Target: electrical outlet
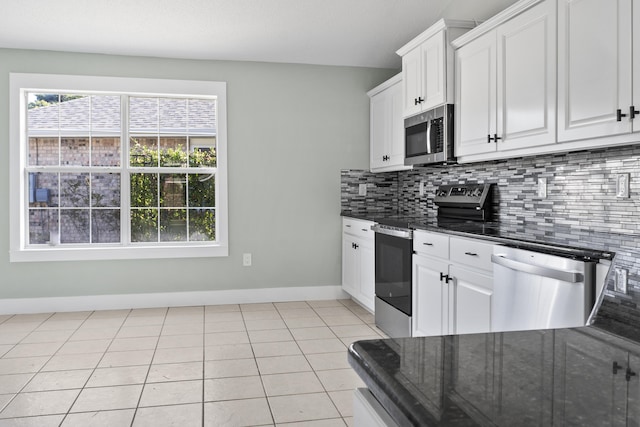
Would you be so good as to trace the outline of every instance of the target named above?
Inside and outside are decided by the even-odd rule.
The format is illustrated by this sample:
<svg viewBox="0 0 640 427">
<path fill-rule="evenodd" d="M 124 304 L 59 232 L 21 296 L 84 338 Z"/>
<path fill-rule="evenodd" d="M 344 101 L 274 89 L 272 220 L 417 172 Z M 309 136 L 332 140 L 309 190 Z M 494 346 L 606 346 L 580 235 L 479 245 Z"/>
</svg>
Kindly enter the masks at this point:
<svg viewBox="0 0 640 427">
<path fill-rule="evenodd" d="M 247 267 L 252 265 L 252 254 L 250 253 L 244 253 L 243 256 L 243 266 Z"/>
<path fill-rule="evenodd" d="M 615 291 L 619 293 L 626 294 L 627 292 L 627 275 L 628 273 L 626 269 L 620 268 L 615 268 Z"/>
<path fill-rule="evenodd" d="M 420 196 L 424 196 L 425 194 L 425 181 L 420 181 L 419 186 L 419 194 Z"/>
<path fill-rule="evenodd" d="M 546 198 L 547 196 L 547 178 L 538 178 L 537 193 L 537 197 L 540 198 Z"/>
<path fill-rule="evenodd" d="M 359 195 L 362 196 L 366 196 L 367 194 L 367 184 L 361 184 L 363 183 L 359 184 Z"/>
<path fill-rule="evenodd" d="M 628 173 L 616 174 L 616 197 L 621 198 L 630 198 L 630 176 Z"/>
</svg>

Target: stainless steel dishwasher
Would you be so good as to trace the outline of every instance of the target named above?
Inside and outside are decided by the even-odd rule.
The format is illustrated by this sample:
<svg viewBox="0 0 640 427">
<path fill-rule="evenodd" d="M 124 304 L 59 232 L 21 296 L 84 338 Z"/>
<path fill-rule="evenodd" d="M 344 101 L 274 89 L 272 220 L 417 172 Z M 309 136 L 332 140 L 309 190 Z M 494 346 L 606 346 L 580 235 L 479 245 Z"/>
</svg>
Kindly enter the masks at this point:
<svg viewBox="0 0 640 427">
<path fill-rule="evenodd" d="M 492 299 L 492 319 L 491 323 L 493 332 L 520 330 L 547 329 L 584 326 L 594 305 L 595 271 L 596 262 L 588 259 L 582 259 L 503 246 L 496 246 L 492 257 L 494 277 L 494 293 Z"/>
</svg>

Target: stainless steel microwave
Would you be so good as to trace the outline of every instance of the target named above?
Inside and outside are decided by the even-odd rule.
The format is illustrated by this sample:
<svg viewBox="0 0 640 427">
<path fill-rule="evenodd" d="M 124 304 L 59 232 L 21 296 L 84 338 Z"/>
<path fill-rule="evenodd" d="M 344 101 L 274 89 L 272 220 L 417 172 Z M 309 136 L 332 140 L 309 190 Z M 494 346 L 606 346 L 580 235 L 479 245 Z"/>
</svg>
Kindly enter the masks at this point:
<svg viewBox="0 0 640 427">
<path fill-rule="evenodd" d="M 453 150 L 453 119 L 454 109 L 452 104 L 446 104 L 408 118 L 404 120 L 405 136 L 405 165 L 418 165 L 436 163 L 446 163 L 455 161 Z"/>
</svg>

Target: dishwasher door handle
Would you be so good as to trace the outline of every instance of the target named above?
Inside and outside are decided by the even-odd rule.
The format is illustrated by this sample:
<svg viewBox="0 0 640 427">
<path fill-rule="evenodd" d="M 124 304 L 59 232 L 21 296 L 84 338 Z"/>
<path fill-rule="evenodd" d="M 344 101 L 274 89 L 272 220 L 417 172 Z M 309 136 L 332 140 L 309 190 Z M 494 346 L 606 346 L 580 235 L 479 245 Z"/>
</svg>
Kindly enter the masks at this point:
<svg viewBox="0 0 640 427">
<path fill-rule="evenodd" d="M 492 254 L 491 259 L 492 263 L 508 268 L 512 270 L 519 271 L 535 275 L 559 280 L 571 283 L 580 283 L 584 281 L 584 276 L 582 273 L 559 270 L 551 268 L 534 265 L 510 259 L 500 255 Z"/>
</svg>

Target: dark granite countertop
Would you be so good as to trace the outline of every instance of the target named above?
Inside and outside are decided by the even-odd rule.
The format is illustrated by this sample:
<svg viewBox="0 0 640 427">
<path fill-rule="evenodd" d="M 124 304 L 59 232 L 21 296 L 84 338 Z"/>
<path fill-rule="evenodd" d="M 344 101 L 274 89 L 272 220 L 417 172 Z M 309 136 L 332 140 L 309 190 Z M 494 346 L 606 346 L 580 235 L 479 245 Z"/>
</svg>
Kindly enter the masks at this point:
<svg viewBox="0 0 640 427">
<path fill-rule="evenodd" d="M 551 224 L 547 227 L 528 225 L 491 222 L 440 222 L 436 216 L 412 216 L 373 212 L 367 214 L 348 212 L 341 212 L 341 216 L 377 222 L 382 222 L 390 219 L 406 223 L 408 227 L 413 229 L 437 232 L 464 237 L 472 237 L 520 248 L 553 253 L 557 255 L 563 255 L 597 260 L 601 259 L 612 260 L 615 254 L 605 248 L 612 247 L 612 241 L 624 239 L 628 236 L 620 236 L 607 232 L 574 229 L 569 227 L 555 226 Z M 584 245 L 588 240 L 589 246 Z"/>
<path fill-rule="evenodd" d="M 616 425 L 637 425 L 640 418 L 640 384 L 637 377 L 640 372 L 640 345 L 589 326 L 584 328 L 478 334 L 417 338 L 384 339 L 354 342 L 349 348 L 348 361 L 372 393 L 400 426 L 475 426 L 574 425 L 585 426 Z"/>
</svg>

